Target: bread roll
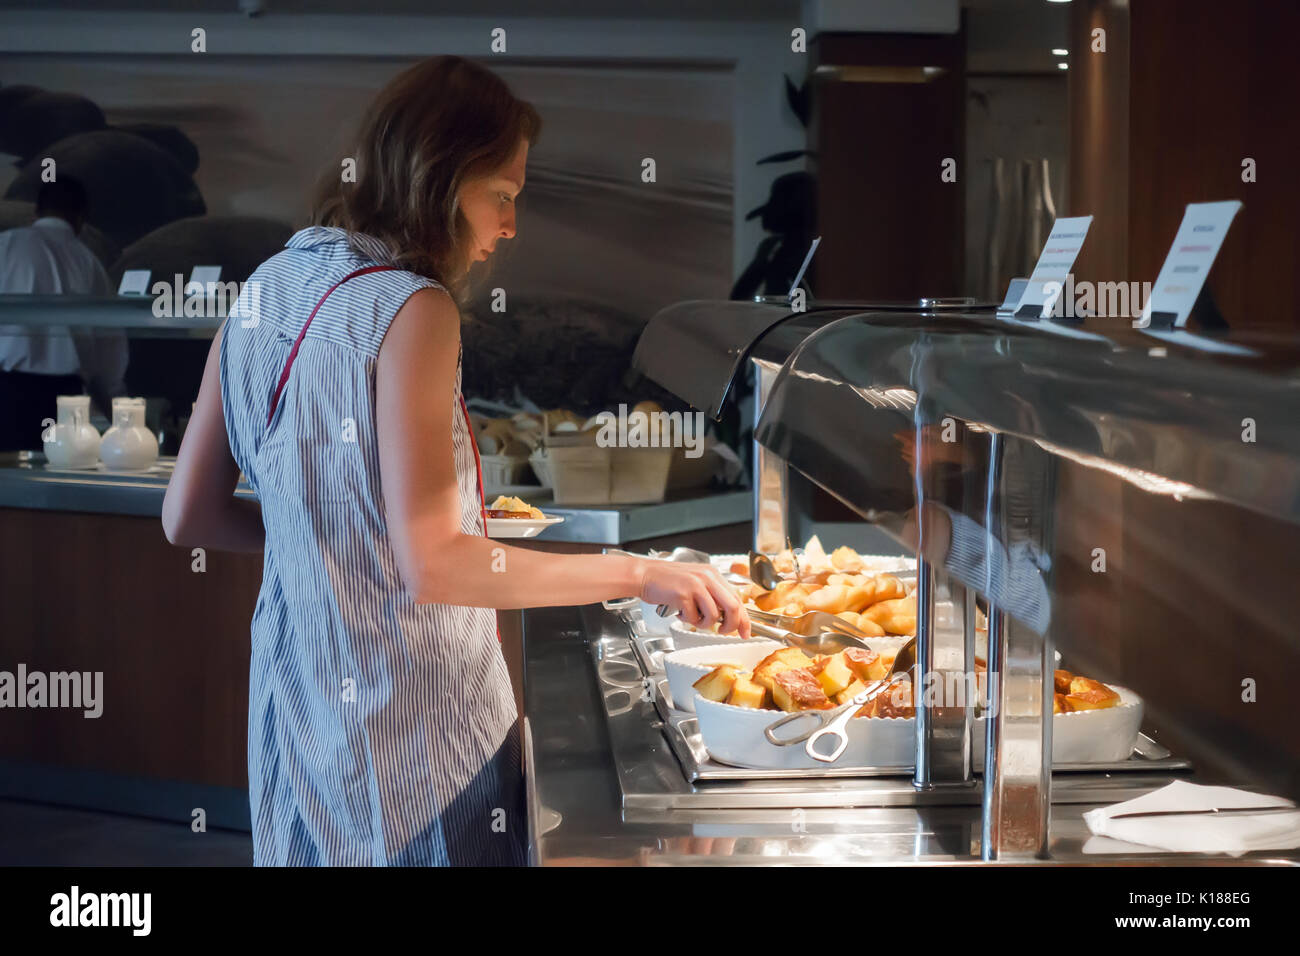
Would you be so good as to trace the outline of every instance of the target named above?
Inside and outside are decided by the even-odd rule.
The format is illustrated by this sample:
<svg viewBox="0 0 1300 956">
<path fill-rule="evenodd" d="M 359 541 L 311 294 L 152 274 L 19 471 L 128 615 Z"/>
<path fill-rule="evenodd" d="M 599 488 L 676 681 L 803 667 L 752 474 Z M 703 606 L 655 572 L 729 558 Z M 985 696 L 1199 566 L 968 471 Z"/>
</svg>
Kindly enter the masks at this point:
<svg viewBox="0 0 1300 956">
<path fill-rule="evenodd" d="M 848 609 L 849 589 L 842 585 L 827 585 L 807 595 L 802 602 L 806 610 L 815 610 L 835 614 Z"/>
<path fill-rule="evenodd" d="M 829 559 L 831 566 L 840 571 L 860 571 L 864 562 L 859 554 L 853 549 L 847 546 L 841 546 L 832 552 Z"/>
</svg>

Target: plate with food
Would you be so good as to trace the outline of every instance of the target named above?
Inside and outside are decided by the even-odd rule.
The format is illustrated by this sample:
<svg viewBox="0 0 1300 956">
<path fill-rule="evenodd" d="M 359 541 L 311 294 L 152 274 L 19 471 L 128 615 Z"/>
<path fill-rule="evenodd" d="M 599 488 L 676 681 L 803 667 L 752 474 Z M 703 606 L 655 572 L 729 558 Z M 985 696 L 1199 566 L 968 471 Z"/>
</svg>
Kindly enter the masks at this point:
<svg viewBox="0 0 1300 956">
<path fill-rule="evenodd" d="M 530 538 L 542 533 L 546 528 L 563 522 L 565 518 L 558 516 L 548 517 L 539 509 L 516 497 L 500 495 L 485 510 L 487 536 L 491 538 Z"/>
<path fill-rule="evenodd" d="M 754 769 L 825 769 L 828 765 L 809 756 L 802 745 L 778 746 L 768 742 L 763 731 L 784 714 L 807 710 L 827 710 L 844 703 L 886 674 L 898 649 L 892 639 L 870 640 L 871 650 L 851 649 L 832 655 L 810 657 L 791 647 L 719 645 L 668 654 L 664 660 L 674 704 L 686 694 L 686 677 L 698 675 L 689 685 L 702 739 L 711 757 L 719 762 Z M 1128 758 L 1139 735 L 1143 711 L 1141 699 L 1130 689 L 1057 670 L 1052 732 L 1054 764 L 1116 763 Z M 913 766 L 915 747 L 915 709 L 910 681 L 905 680 L 863 706 L 846 727 L 848 745 L 835 767 L 904 768 Z M 973 756 L 978 769 L 982 764 L 986 717 L 978 716 L 974 730 Z"/>
</svg>

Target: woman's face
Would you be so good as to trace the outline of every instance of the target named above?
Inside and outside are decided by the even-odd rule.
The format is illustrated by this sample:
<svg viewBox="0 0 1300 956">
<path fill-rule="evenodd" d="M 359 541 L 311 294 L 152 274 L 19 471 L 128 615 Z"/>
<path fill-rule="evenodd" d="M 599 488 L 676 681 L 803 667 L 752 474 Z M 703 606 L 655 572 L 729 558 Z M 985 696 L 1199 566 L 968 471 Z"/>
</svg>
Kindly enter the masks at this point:
<svg viewBox="0 0 1300 956">
<path fill-rule="evenodd" d="M 466 180 L 459 193 L 461 211 L 471 227 L 472 236 L 466 270 L 475 262 L 487 260 L 494 250 L 498 240 L 511 238 L 516 234 L 515 201 L 524 184 L 528 145 L 527 141 L 521 141 L 512 158 L 504 166 L 487 175 Z"/>
</svg>

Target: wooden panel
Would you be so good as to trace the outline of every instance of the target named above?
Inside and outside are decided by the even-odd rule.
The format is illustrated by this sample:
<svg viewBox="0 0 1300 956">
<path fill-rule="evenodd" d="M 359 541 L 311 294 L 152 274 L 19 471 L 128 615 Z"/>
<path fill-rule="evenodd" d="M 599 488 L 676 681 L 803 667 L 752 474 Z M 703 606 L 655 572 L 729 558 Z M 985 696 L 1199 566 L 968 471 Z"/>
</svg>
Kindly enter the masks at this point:
<svg viewBox="0 0 1300 956">
<path fill-rule="evenodd" d="M 1163 731 L 1163 741 L 1196 757 L 1210 773 L 1258 782 L 1293 797 L 1300 796 L 1300 740 L 1295 733 L 1295 688 L 1300 685 L 1300 640 L 1294 623 L 1300 616 L 1300 594 L 1295 587 L 1295 569 L 1300 566 L 1300 538 L 1294 529 L 1224 504 L 1172 500 L 1125 487 L 1125 562 L 1121 639 L 1126 678 L 1148 698 L 1156 729 Z M 1257 701 L 1242 701 L 1243 679 L 1257 682 Z"/>
<path fill-rule="evenodd" d="M 1300 145 L 1300 113 L 1288 106 L 1300 95 L 1300 82 L 1290 49 L 1300 29 L 1300 4 L 1245 0 L 1228 7 L 1214 0 L 1133 0 L 1127 7 L 1102 0 L 1077 0 L 1071 7 L 1071 213 L 1097 215 L 1075 270 L 1078 277 L 1098 281 L 1155 281 L 1187 203 L 1235 199 L 1245 204 L 1228 234 L 1205 287 L 1230 326 L 1281 331 L 1300 329 L 1300 238 L 1292 223 L 1300 208 L 1300 178 L 1293 174 Z M 1107 29 L 1107 53 L 1090 53 L 1091 29 Z M 1243 163 L 1247 157 L 1256 161 L 1257 181 L 1242 182 Z"/>
<path fill-rule="evenodd" d="M 246 748 L 251 619 L 261 584 L 262 557 L 208 551 L 205 573 L 192 572 L 190 553 L 167 544 L 158 519 L 0 508 L 0 605 L 4 610 L 4 626 L 0 631 L 0 669 L 13 671 L 21 661 L 30 671 L 103 671 L 103 715 L 87 720 L 80 710 L 18 709 L 0 711 L 0 758 L 146 777 L 246 788 Z M 748 523 L 630 543 L 628 548 L 690 546 L 732 553 L 749 548 Z M 499 612 L 502 649 L 522 714 L 522 640 L 519 611 Z M 559 542 L 528 542 L 534 549 L 569 553 L 599 551 L 600 545 Z"/>
<path fill-rule="evenodd" d="M 891 35 L 834 35 L 818 37 L 812 50 L 816 64 L 849 67 L 938 66 L 946 72 L 929 82 L 910 83 L 827 78 L 813 81 L 813 126 L 809 141 L 820 156 L 814 167 L 818 178 L 817 229 L 822 238 L 813 267 L 812 287 L 819 298 L 899 299 L 960 294 L 964 280 L 964 35 L 947 36 Z M 957 182 L 942 182 L 940 177 L 942 160 L 956 159 Z"/>
<path fill-rule="evenodd" d="M 0 601 L 6 622 L 0 633 L 0 666 L 12 671 L 20 661 L 33 671 L 103 671 L 103 715 L 87 720 L 79 710 L 4 710 L 0 757 L 225 786 L 246 786 L 246 732 L 250 643 L 249 626 L 261 578 L 261 557 L 208 552 L 206 573 L 192 572 L 190 553 L 167 544 L 159 520 L 150 518 L 0 509 Z"/>
<path fill-rule="evenodd" d="M 1131 63 L 1131 268 L 1153 278 L 1167 253 L 1186 202 L 1241 199 L 1245 206 L 1233 223 L 1206 285 L 1223 315 L 1233 327 L 1300 329 L 1300 245 L 1293 219 L 1300 211 L 1300 179 L 1294 174 L 1300 143 L 1300 114 L 1292 107 L 1300 93 L 1293 48 L 1300 31 L 1300 4 L 1249 0 L 1226 6 L 1214 0 L 1134 0 L 1131 16 L 1135 54 Z M 1258 180 L 1253 183 L 1242 182 L 1242 161 L 1249 156 L 1257 161 Z"/>
<path fill-rule="evenodd" d="M 1069 216 L 1094 215 L 1088 237 L 1076 261 L 1074 272 L 1077 279 L 1098 282 L 1154 280 L 1155 274 L 1144 276 L 1129 273 L 1128 252 L 1129 196 L 1129 8 L 1103 0 L 1076 0 L 1071 6 L 1069 92 Z M 1105 30 L 1106 52 L 1092 52 L 1092 30 Z"/>
</svg>

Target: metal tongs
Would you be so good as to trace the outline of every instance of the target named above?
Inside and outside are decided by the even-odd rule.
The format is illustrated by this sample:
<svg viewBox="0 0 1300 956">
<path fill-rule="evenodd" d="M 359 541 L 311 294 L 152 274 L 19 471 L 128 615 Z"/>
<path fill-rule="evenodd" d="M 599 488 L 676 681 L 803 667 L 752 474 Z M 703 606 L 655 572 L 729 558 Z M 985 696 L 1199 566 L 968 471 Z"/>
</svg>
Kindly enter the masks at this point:
<svg viewBox="0 0 1300 956">
<path fill-rule="evenodd" d="M 809 611 L 795 618 L 753 608 L 746 608 L 751 620 L 767 624 L 804 638 L 805 642 L 785 641 L 810 653 L 831 653 L 849 647 L 870 648 L 865 642 L 872 636 L 841 618 L 823 611 Z M 749 551 L 750 580 L 771 592 L 781 580 L 769 557 L 758 552 Z M 833 637 L 825 632 L 834 632 Z"/>
<path fill-rule="evenodd" d="M 711 556 L 705 552 L 695 549 L 679 546 L 668 552 L 650 549 L 646 555 L 640 555 L 621 549 L 608 547 L 602 548 L 602 554 L 613 554 L 632 557 L 648 557 L 652 559 L 690 563 L 711 564 Z M 667 617 L 673 612 L 667 604 L 659 604 L 656 609 L 657 614 L 662 617 Z"/>
<path fill-rule="evenodd" d="M 766 727 L 763 734 L 769 742 L 777 746 L 790 746 L 804 741 L 806 754 L 820 762 L 831 763 L 838 760 L 848 746 L 848 738 L 845 732 L 848 723 L 862 706 L 880 694 L 890 689 L 904 677 L 910 677 L 916 662 L 916 641 L 913 637 L 899 651 L 890 672 L 883 678 L 861 691 L 845 704 L 828 710 L 798 711 L 784 716 Z M 775 730 L 806 718 L 815 722 L 807 731 L 791 737 L 776 737 Z M 837 742 L 831 753 L 825 754 L 815 749 L 816 742 L 824 736 L 837 737 Z"/>
</svg>

